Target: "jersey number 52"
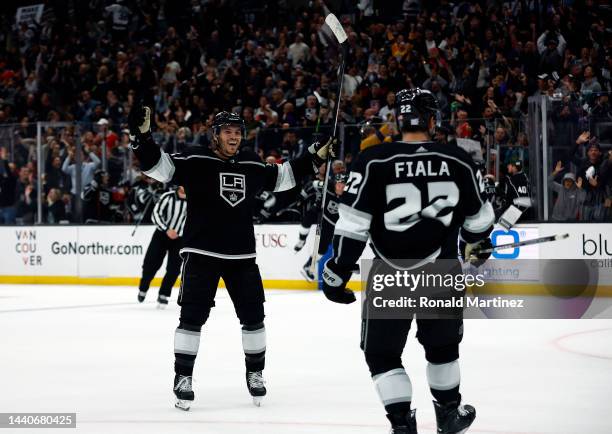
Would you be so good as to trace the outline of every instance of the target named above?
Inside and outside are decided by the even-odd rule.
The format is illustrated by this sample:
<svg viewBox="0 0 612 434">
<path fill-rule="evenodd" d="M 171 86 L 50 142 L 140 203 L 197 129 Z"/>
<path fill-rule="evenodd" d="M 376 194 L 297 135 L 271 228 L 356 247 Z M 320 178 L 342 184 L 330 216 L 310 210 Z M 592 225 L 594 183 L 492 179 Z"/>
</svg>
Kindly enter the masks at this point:
<svg viewBox="0 0 612 434">
<path fill-rule="evenodd" d="M 403 232 L 410 228 L 423 219 L 434 219 L 440 221 L 444 226 L 448 227 L 452 221 L 453 211 L 441 215 L 442 211 L 448 208 L 454 208 L 457 204 L 459 200 L 459 190 L 455 182 L 449 181 L 437 181 L 427 183 L 427 192 L 422 192 L 414 183 L 391 184 L 386 186 L 386 198 L 387 204 L 396 199 L 403 199 L 404 203 L 389 211 L 384 214 L 384 220 L 385 226 L 389 231 Z M 427 206 L 422 208 L 422 197 L 423 193 L 427 194 Z"/>
</svg>

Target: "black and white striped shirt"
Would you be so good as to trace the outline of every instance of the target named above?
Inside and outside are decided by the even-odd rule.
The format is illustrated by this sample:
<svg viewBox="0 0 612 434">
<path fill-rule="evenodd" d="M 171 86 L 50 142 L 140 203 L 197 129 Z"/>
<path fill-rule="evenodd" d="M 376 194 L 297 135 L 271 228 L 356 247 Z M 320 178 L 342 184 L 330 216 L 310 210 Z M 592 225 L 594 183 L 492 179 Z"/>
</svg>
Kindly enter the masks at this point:
<svg viewBox="0 0 612 434">
<path fill-rule="evenodd" d="M 164 232 L 170 229 L 175 230 L 179 236 L 183 236 L 183 230 L 186 218 L 186 212 L 187 204 L 186 200 L 180 198 L 176 190 L 172 190 L 163 194 L 155 205 L 153 210 L 152 217 L 153 222 L 157 225 L 158 229 Z"/>
</svg>

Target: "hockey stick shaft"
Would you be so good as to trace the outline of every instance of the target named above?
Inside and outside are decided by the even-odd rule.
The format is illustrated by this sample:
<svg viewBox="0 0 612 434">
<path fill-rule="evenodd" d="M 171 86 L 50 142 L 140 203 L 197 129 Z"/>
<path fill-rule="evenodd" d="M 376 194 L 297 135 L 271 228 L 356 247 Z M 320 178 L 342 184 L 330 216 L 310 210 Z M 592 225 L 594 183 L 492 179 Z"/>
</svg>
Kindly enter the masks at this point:
<svg viewBox="0 0 612 434">
<path fill-rule="evenodd" d="M 311 265 L 311 271 L 314 275 L 316 268 L 317 257 L 320 244 L 322 225 L 322 221 L 328 192 L 328 188 L 331 168 L 331 152 L 328 152 L 322 198 L 320 213 L 317 223 L 314 242 Z M 332 137 L 336 136 L 339 113 L 341 103 L 343 84 L 343 80 L 345 65 L 346 53 L 343 45 L 342 50 L 338 81 L 338 94 L 336 104 L 334 108 L 335 112 L 334 117 L 333 132 Z"/>
<path fill-rule="evenodd" d="M 150 206 L 154 201 L 154 195 L 151 195 L 145 207 L 141 216 L 137 222 L 135 226 L 131 235 L 133 237 L 135 234 L 146 214 Z"/>
<path fill-rule="evenodd" d="M 545 243 L 557 241 L 568 238 L 570 234 L 566 233 L 564 234 L 560 234 L 521 241 L 513 243 L 498 245 L 486 249 L 478 250 L 474 249 L 473 254 L 485 253 L 489 253 L 500 250 L 509 249 L 525 246 Z"/>
</svg>

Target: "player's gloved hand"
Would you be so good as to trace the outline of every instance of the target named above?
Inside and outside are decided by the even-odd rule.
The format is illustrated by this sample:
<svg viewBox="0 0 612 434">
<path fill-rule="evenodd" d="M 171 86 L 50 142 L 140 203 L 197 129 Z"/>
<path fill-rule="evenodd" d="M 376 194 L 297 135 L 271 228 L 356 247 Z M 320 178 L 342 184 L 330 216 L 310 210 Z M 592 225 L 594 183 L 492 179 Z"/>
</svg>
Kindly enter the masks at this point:
<svg viewBox="0 0 612 434">
<path fill-rule="evenodd" d="M 329 259 L 324 266 L 323 275 L 323 291 L 327 299 L 334 302 L 344 304 L 349 304 L 355 302 L 356 298 L 353 291 L 346 289 L 346 285 L 350 278 L 352 272 L 349 270 L 337 265 L 333 259 Z"/>
<path fill-rule="evenodd" d="M 461 255 L 463 260 L 468 262 L 475 267 L 479 267 L 485 263 L 487 259 L 491 256 L 491 252 L 483 253 L 479 253 L 478 250 L 483 249 L 488 249 L 493 247 L 491 240 L 487 236 L 487 238 L 478 242 L 474 243 L 468 243 L 462 240 L 460 241 L 459 246 Z"/>
<path fill-rule="evenodd" d="M 330 137 L 326 142 L 320 141 L 322 142 L 316 141 L 309 146 L 308 150 L 311 155 L 314 164 L 318 167 L 327 161 L 329 155 L 333 159 L 339 155 L 339 149 L 340 143 L 338 139 L 334 137 Z"/>
<path fill-rule="evenodd" d="M 133 107 L 129 114 L 128 119 L 129 136 L 132 141 L 136 139 L 140 135 L 146 134 L 150 131 L 151 117 L 151 110 L 149 107 L 138 104 Z"/>
</svg>

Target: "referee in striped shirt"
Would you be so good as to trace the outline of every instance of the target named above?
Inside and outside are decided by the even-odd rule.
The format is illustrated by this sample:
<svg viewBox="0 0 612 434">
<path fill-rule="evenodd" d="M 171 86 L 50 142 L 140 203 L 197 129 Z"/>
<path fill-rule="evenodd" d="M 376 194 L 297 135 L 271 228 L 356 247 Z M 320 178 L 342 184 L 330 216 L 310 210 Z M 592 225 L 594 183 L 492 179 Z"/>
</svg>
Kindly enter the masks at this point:
<svg viewBox="0 0 612 434">
<path fill-rule="evenodd" d="M 169 191 L 163 194 L 155 205 L 152 214 L 152 219 L 157 227 L 154 233 L 144 258 L 142 275 L 139 286 L 138 301 L 143 302 L 152 280 L 162 264 L 164 257 L 168 255 L 165 275 L 159 290 L 158 300 L 158 308 L 164 309 L 168 303 L 172 288 L 180 273 L 181 261 L 179 253 L 182 244 L 181 239 L 186 218 L 186 195 L 183 187 L 179 185 L 178 189 Z"/>
</svg>

